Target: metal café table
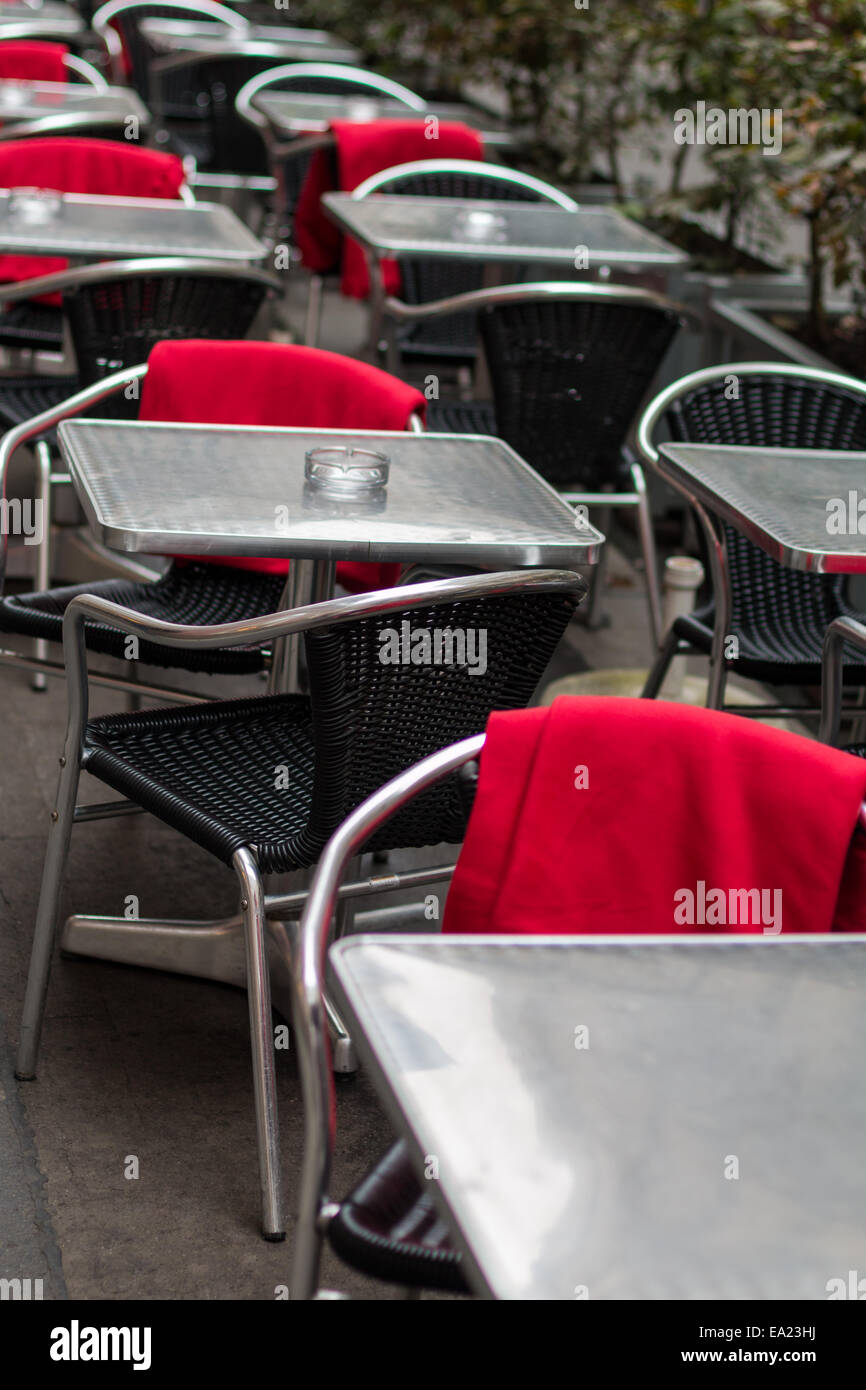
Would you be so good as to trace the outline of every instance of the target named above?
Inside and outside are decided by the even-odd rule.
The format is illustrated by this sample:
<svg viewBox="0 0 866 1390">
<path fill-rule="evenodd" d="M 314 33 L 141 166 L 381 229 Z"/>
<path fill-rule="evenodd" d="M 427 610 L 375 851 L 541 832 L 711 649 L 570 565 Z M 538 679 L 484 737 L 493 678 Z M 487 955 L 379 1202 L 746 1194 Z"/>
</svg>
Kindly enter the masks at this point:
<svg viewBox="0 0 866 1390">
<path fill-rule="evenodd" d="M 252 45 L 256 56 L 272 56 L 276 62 L 293 60 L 353 63 L 361 57 L 358 49 L 325 31 L 285 25 L 250 24 L 242 30 L 207 21 L 184 21 L 153 17 L 142 22 L 141 32 L 155 54 L 213 56 L 242 54 Z"/>
<path fill-rule="evenodd" d="M 36 218 L 30 208 L 32 200 L 13 190 L 0 190 L 0 249 L 1 253 L 62 255 L 83 261 L 112 257 L 178 256 L 211 258 L 246 263 L 261 261 L 267 253 L 264 246 L 227 207 L 209 203 L 186 203 L 179 200 L 119 198 L 80 194 L 58 194 L 55 210 L 44 206 Z"/>
<path fill-rule="evenodd" d="M 86 114 L 121 119 L 134 116 L 142 128 L 150 124 L 149 112 L 135 92 L 125 87 L 98 88 L 85 83 L 58 83 L 2 80 L 0 84 L 0 125 L 54 115 Z"/>
<path fill-rule="evenodd" d="M 853 452 L 668 443 L 659 444 L 658 472 L 697 509 L 705 527 L 713 530 L 712 516 L 723 518 L 784 566 L 801 571 L 828 574 L 866 573 L 866 538 L 857 532 L 856 514 L 853 534 L 833 534 L 828 528 L 828 506 L 834 498 L 847 507 L 850 494 L 860 495 L 866 476 L 866 452 Z M 720 697 L 724 687 L 725 667 L 720 644 L 728 631 L 727 584 L 716 559 L 713 577 L 719 652 L 714 642 L 710 678 L 710 700 Z M 715 547 L 710 548 L 711 563 L 716 555 Z"/>
<path fill-rule="evenodd" d="M 498 262 L 536 261 L 574 265 L 578 248 L 586 249 L 589 271 L 615 266 L 669 269 L 686 263 L 686 254 L 618 212 L 594 206 L 570 211 L 553 204 L 386 195 L 359 198 L 350 193 L 329 192 L 322 196 L 322 207 L 338 226 L 360 243 L 376 260 L 407 256 Z"/>
<path fill-rule="evenodd" d="M 335 560 L 413 561 L 489 566 L 494 569 L 548 566 L 571 568 L 596 562 L 604 537 L 586 522 L 503 441 L 481 436 L 423 433 L 259 428 L 67 419 L 57 428 L 60 448 L 90 526 L 102 543 L 126 553 L 292 557 L 286 609 L 329 596 Z M 64 929 L 63 947 L 77 953 L 243 985 L 245 980 L 241 917 L 203 924 L 174 924 L 81 916 L 70 918 Z M 305 453 L 316 446 L 352 443 L 387 454 L 391 472 L 383 495 L 344 500 L 317 495 L 305 479 Z M 274 1005 L 288 1018 L 291 988 L 278 924 L 269 924 Z M 282 659 L 275 653 L 273 688 L 296 688 L 293 651 L 288 643 Z"/>
<path fill-rule="evenodd" d="M 866 1264 L 866 1089 L 862 1086 L 860 1041 L 866 1046 L 866 937 L 503 937 L 399 936 L 346 937 L 329 951 L 335 998 L 393 1125 L 409 1142 L 416 1171 L 442 1212 L 464 1256 L 466 1277 L 479 1295 L 503 1299 L 826 1300 L 830 1281 Z"/>
<path fill-rule="evenodd" d="M 486 145 L 494 147 L 512 146 L 514 137 L 506 121 L 483 110 L 464 103 L 431 102 L 423 109 L 415 110 L 392 98 L 357 93 L 344 95 L 332 94 L 313 94 L 296 91 L 275 91 L 266 89 L 254 97 L 253 104 L 266 118 L 277 136 L 288 138 L 326 132 L 333 120 L 362 123 L 392 119 L 417 119 L 422 121 L 429 116 L 434 116 L 441 121 L 465 123 L 478 131 Z"/>
</svg>

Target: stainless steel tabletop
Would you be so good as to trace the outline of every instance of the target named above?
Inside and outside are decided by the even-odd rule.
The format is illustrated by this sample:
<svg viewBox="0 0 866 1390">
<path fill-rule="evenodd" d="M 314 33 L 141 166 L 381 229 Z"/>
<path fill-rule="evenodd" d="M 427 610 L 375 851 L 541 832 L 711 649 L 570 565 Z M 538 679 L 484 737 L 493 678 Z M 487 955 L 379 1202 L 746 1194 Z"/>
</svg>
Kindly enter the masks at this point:
<svg viewBox="0 0 866 1390">
<path fill-rule="evenodd" d="M 680 491 L 731 523 L 780 563 L 796 570 L 830 573 L 866 573 L 866 535 L 858 533 L 856 503 L 861 494 L 866 500 L 866 453 L 664 443 L 660 445 L 659 472 Z M 827 523 L 843 508 L 850 515 L 850 493 L 854 493 L 853 534 L 836 534 Z"/>
<path fill-rule="evenodd" d="M 264 56 L 269 49 L 275 59 L 286 61 L 296 58 L 300 61 L 333 61 L 354 62 L 360 58 L 360 50 L 325 31 L 291 26 L 250 24 L 243 31 L 216 23 L 179 21 L 163 18 L 153 18 L 142 21 L 141 32 L 156 53 L 186 53 L 211 55 L 240 53 L 249 44 Z"/>
<path fill-rule="evenodd" d="M 416 255 L 465 259 L 567 261 L 574 263 L 578 247 L 586 248 L 589 268 L 601 264 L 624 263 L 637 266 L 672 266 L 687 261 L 685 254 L 616 211 L 597 208 L 569 211 L 552 204 L 385 195 L 357 198 L 347 193 L 326 193 L 321 204 L 337 224 L 374 253 L 387 256 Z"/>
<path fill-rule="evenodd" d="M 142 126 L 149 124 L 150 115 L 140 98 L 133 90 L 123 87 L 113 87 L 101 90 L 86 83 L 64 83 L 32 82 L 1 80 L 0 85 L 0 124 L 5 125 L 15 121 L 32 120 L 51 115 L 68 115 L 82 113 L 90 115 L 124 119 L 133 115 Z"/>
<path fill-rule="evenodd" d="M 105 545 L 128 552 L 268 556 L 385 561 L 389 560 L 490 561 L 506 566 L 593 564 L 604 537 L 575 517 L 574 511 L 503 441 L 479 436 L 161 424 L 71 420 L 59 426 L 60 445 L 92 529 Z M 391 459 L 388 484 L 362 500 L 336 498 L 317 491 L 304 479 L 305 451 L 329 443 L 352 443 L 383 452 Z"/>
<path fill-rule="evenodd" d="M 64 255 L 80 258 L 159 256 L 209 257 L 246 263 L 260 261 L 266 254 L 266 248 L 228 207 L 209 203 L 186 204 L 178 200 L 116 198 L 79 194 L 63 194 L 58 213 L 47 220 L 34 220 L 11 205 L 15 194 L 0 189 L 0 252 Z"/>
<path fill-rule="evenodd" d="M 268 120 L 275 132 L 288 136 L 326 131 L 333 120 L 362 123 L 386 119 L 413 119 L 424 120 L 425 116 L 434 116 L 441 121 L 463 123 L 477 130 L 486 145 L 500 147 L 512 144 L 514 137 L 507 123 L 496 116 L 467 104 L 459 103 L 431 102 L 421 111 L 414 110 L 393 99 L 358 93 L 343 96 L 334 94 L 313 94 L 294 91 L 276 91 L 267 89 L 255 96 L 253 104 Z"/>
<path fill-rule="evenodd" d="M 506 1299 L 826 1300 L 828 1281 L 866 1267 L 866 1101 L 861 1058 L 866 1042 L 866 936 L 786 938 L 551 938 L 402 936 L 346 938 L 330 950 L 337 1002 L 393 1123 L 409 1139 L 416 1170 L 447 1217 L 467 1260 L 467 1276 L 478 1292 Z"/>
</svg>

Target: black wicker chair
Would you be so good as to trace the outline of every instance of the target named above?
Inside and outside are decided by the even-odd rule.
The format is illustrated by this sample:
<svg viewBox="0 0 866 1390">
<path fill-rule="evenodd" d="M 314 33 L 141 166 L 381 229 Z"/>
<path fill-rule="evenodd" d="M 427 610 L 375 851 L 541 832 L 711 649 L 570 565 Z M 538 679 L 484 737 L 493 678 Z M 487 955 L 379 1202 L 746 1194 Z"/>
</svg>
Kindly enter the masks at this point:
<svg viewBox="0 0 866 1390">
<path fill-rule="evenodd" d="M 648 291 L 617 285 L 549 282 L 507 286 L 414 307 L 388 298 L 384 312 L 398 322 L 470 311 L 476 315 L 492 387 L 494 402 L 472 401 L 431 402 L 426 416 L 431 431 L 496 434 L 505 440 L 573 504 L 603 508 L 636 507 L 645 568 L 653 647 L 661 638 L 661 602 L 651 515 L 642 468 L 625 457 L 626 438 L 651 383 L 687 311 L 670 300 Z M 600 565 L 593 581 L 592 619 L 600 590 Z"/>
<path fill-rule="evenodd" d="M 74 819 L 94 819 L 94 808 L 75 808 L 80 769 L 85 769 L 124 797 L 97 809 L 96 815 L 113 815 L 136 808 L 150 812 L 235 869 L 240 889 L 246 951 L 260 1161 L 264 1234 L 278 1240 L 284 1231 L 280 1196 L 272 1022 L 265 939 L 268 908 L 277 901 L 263 896 L 262 875 L 311 866 L 347 813 L 384 782 L 439 745 L 482 731 L 492 709 L 526 706 L 586 587 L 576 574 L 541 570 L 449 580 L 334 601 L 211 629 L 167 625 L 89 595 L 74 598 L 63 619 L 69 718 L 55 813 L 52 817 L 23 1016 L 17 1072 L 22 1079 L 33 1077 L 69 840 Z M 303 634 L 311 695 L 276 695 L 88 719 L 84 621 L 109 624 L 142 640 L 176 647 L 229 648 Z M 464 835 L 468 806 L 462 783 L 452 780 L 433 787 L 367 841 L 371 849 L 455 843 Z M 397 617 L 425 630 L 485 630 L 487 661 L 483 672 L 464 663 L 393 664 L 382 661 L 382 639 Z M 273 772 L 287 766 L 289 792 L 278 787 Z"/>
<path fill-rule="evenodd" d="M 248 29 L 248 22 L 235 11 L 212 0 L 196 0 L 195 4 L 180 0 L 110 0 L 93 14 L 92 27 L 105 44 L 113 66 L 115 82 L 122 84 L 128 80 L 148 106 L 153 98 L 150 69 L 153 55 L 140 27 L 143 20 L 154 18 L 186 20 L 193 22 L 209 21 L 224 24 L 229 31 L 237 31 L 240 40 Z M 186 70 L 170 93 L 163 89 L 163 100 L 172 103 L 169 109 L 180 115 L 195 115 L 197 92 Z M 125 59 L 130 64 L 129 74 L 125 69 Z"/>
<path fill-rule="evenodd" d="M 698 513 L 707 565 L 720 567 L 709 598 L 692 613 L 677 619 L 667 634 L 643 692 L 648 698 L 657 696 L 672 658 L 679 654 L 705 654 L 717 668 L 708 690 L 708 704 L 723 709 L 726 672 L 776 687 L 818 687 L 821 682 L 822 647 L 826 631 L 835 618 L 856 613 L 849 602 L 847 577 L 799 573 L 782 566 L 734 527 L 720 520 L 717 527 L 702 509 Z M 649 404 L 638 429 L 637 446 L 642 457 L 652 465 L 658 458 L 656 443 L 662 425 L 672 440 L 696 443 L 838 450 L 866 449 L 866 385 L 854 379 L 817 369 L 773 363 L 730 363 L 698 371 L 672 384 Z M 733 706 L 736 712 L 756 716 L 786 713 L 801 718 L 818 711 L 773 705 Z M 847 685 L 866 686 L 866 663 L 847 652 L 843 678 Z M 739 655 L 713 662 L 714 634 L 721 654 L 725 635 L 737 635 Z M 717 605 L 716 584 L 723 586 L 723 602 Z"/>
<path fill-rule="evenodd" d="M 304 1105 L 304 1151 L 298 1225 L 295 1237 L 291 1290 L 292 1299 L 306 1300 L 317 1297 L 321 1251 L 324 1237 L 345 1262 L 369 1275 L 408 1287 L 469 1293 L 459 1252 L 451 1245 L 449 1231 L 430 1192 L 437 1184 L 419 1181 L 406 1141 L 397 1142 L 342 1202 L 334 1202 L 329 1193 L 334 1140 L 335 1091 L 327 1040 L 325 978 L 328 945 L 341 882 L 350 860 L 374 830 L 381 835 L 418 795 L 423 799 L 435 786 L 447 785 L 483 750 L 484 734 L 442 748 L 380 788 L 346 819 L 324 849 L 308 896 L 292 961 L 294 1021 Z"/>
<path fill-rule="evenodd" d="M 354 191 L 357 198 L 381 194 L 515 202 L 549 202 L 570 212 L 578 209 L 574 200 L 551 185 L 529 175 L 494 164 L 465 160 L 434 159 L 395 166 L 370 177 Z M 385 347 L 401 359 L 419 359 L 467 364 L 475 360 L 477 347 L 477 316 L 468 311 L 460 314 L 439 316 L 428 321 L 417 320 L 404 323 L 397 332 L 395 342 Z M 480 263 L 447 259 L 418 259 L 409 257 L 399 261 L 402 284 L 401 301 L 408 305 L 419 305 L 482 289 L 484 268 Z M 511 275 L 516 282 L 527 278 L 529 267 L 511 266 Z"/>
</svg>

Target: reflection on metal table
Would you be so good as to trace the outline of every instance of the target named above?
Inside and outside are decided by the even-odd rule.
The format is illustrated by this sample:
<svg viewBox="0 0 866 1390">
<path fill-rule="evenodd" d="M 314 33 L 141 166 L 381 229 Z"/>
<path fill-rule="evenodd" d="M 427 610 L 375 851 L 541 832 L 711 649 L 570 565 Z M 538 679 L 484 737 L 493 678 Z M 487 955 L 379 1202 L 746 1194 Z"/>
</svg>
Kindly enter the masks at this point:
<svg viewBox="0 0 866 1390">
<path fill-rule="evenodd" d="M 477 563 L 496 567 L 594 564 L 603 538 L 503 441 L 482 436 L 412 433 L 70 420 L 59 426 L 60 443 L 91 527 L 105 545 L 128 552 L 264 556 L 334 561 L 426 560 L 442 564 Z M 306 451 L 331 443 L 377 450 L 391 459 L 388 483 L 360 498 L 336 498 L 313 490 L 304 477 Z"/>
<path fill-rule="evenodd" d="M 678 491 L 735 526 L 781 564 L 793 569 L 823 573 L 866 573 L 866 535 L 858 530 L 857 502 L 866 481 L 866 453 L 665 443 L 659 446 L 658 470 Z"/>
<path fill-rule="evenodd" d="M 335 223 L 378 257 L 412 256 L 457 258 L 466 260 L 568 262 L 574 266 L 578 248 L 586 248 L 589 271 L 605 265 L 670 268 L 686 263 L 686 254 L 617 212 L 596 207 L 569 211 L 547 202 L 532 203 L 385 195 L 357 198 L 351 194 L 327 192 L 321 204 Z"/>
<path fill-rule="evenodd" d="M 151 121 L 147 109 L 134 91 L 124 87 L 110 87 L 103 89 L 83 83 L 27 82 L 0 80 L 0 122 L 4 125 L 17 121 L 33 120 L 52 115 L 82 114 L 121 119 L 134 117 L 143 128 Z"/>
<path fill-rule="evenodd" d="M 353 62 L 360 58 L 360 53 L 355 47 L 324 31 L 291 26 L 251 24 L 244 30 L 229 28 L 218 23 L 204 22 L 191 22 L 155 17 L 142 21 L 141 32 L 156 54 L 242 55 L 249 45 L 254 47 L 258 56 L 267 56 L 268 52 L 277 60 L 285 62 L 294 59 L 301 61 Z"/>
<path fill-rule="evenodd" d="M 363 123 L 388 119 L 417 119 L 423 121 L 428 115 L 447 122 L 462 122 L 476 129 L 487 146 L 511 146 L 514 138 L 506 122 L 486 111 L 463 103 L 431 102 L 422 110 L 415 110 L 394 99 L 358 93 L 343 96 L 334 94 L 308 94 L 297 92 L 265 90 L 254 97 L 253 104 L 266 118 L 277 135 L 287 137 L 326 131 L 333 120 Z"/>
<path fill-rule="evenodd" d="M 427 1184 L 464 1253 L 467 1277 L 479 1294 L 506 1299 L 827 1299 L 829 1280 L 866 1265 L 866 1171 L 858 1158 L 866 1143 L 866 1098 L 860 1076 L 860 1043 L 865 1043 L 866 936 L 786 938 L 355 937 L 340 941 L 330 952 L 336 999 L 393 1124 L 409 1141 L 419 1179 L 437 1158 L 437 1180 Z"/>
<path fill-rule="evenodd" d="M 64 255 L 85 260 L 113 257 L 180 256 L 210 258 L 247 263 L 259 261 L 267 254 L 265 247 L 227 207 L 208 203 L 189 204 L 174 200 L 118 198 L 79 194 L 59 194 L 52 207 L 43 199 L 41 207 L 30 212 L 26 196 L 0 189 L 0 252 Z"/>
</svg>

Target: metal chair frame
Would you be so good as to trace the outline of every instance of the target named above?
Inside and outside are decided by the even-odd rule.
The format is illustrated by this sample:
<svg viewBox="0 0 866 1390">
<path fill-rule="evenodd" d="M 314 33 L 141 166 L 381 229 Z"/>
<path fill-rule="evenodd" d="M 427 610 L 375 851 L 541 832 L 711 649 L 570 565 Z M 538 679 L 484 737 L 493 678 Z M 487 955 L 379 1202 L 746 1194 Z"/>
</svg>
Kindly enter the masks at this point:
<svg viewBox="0 0 866 1390">
<path fill-rule="evenodd" d="M 64 55 L 64 65 L 83 82 L 87 83 L 100 91 L 110 91 L 110 85 L 94 65 L 75 54 L 68 53 Z"/>
<path fill-rule="evenodd" d="M 331 838 L 318 863 L 298 930 L 292 940 L 293 1020 L 303 1101 L 304 1140 L 298 1222 L 295 1237 L 291 1278 L 291 1298 L 306 1301 L 316 1297 L 322 1245 L 329 1223 L 340 1210 L 329 1194 L 335 1135 L 336 1095 L 328 1036 L 328 1008 L 324 980 L 333 918 L 345 889 L 340 884 L 352 859 L 372 833 L 417 794 L 478 757 L 485 743 L 484 734 L 460 741 L 432 755 L 390 781 L 355 809 Z"/>
<path fill-rule="evenodd" d="M 532 282 L 475 291 L 422 305 L 409 305 L 391 296 L 384 298 L 383 316 L 396 323 L 428 319 L 457 312 L 482 309 L 488 306 L 544 300 L 550 301 L 616 303 L 654 307 L 679 314 L 683 322 L 694 320 L 695 316 L 687 307 L 650 290 L 613 284 L 604 285 L 566 282 Z M 657 648 L 662 638 L 661 597 L 658 566 L 649 500 L 644 472 L 639 462 L 631 461 L 630 468 L 633 490 L 625 492 L 593 492 L 565 491 L 561 494 L 571 504 L 608 508 L 637 507 L 639 532 L 646 572 L 647 593 L 653 646 Z M 593 577 L 593 598 L 589 608 L 592 616 L 599 590 L 601 565 Z M 395 356 L 389 353 L 387 368 L 393 372 Z M 393 335 L 389 335 L 389 345 L 394 343 Z"/>
<path fill-rule="evenodd" d="M 76 806 L 80 772 L 87 769 L 88 678 L 84 626 L 86 617 L 113 626 L 130 635 L 171 647 L 212 648 L 271 643 L 379 614 L 383 615 L 434 604 L 521 593 L 584 591 L 581 577 L 566 571 L 538 570 L 458 578 L 323 602 L 291 611 L 272 613 L 251 621 L 210 626 L 175 625 L 156 620 L 93 596 L 77 596 L 64 615 L 64 646 L 68 699 L 68 718 L 55 805 L 52 811 L 20 1032 L 16 1074 L 20 1080 L 34 1079 L 66 862 L 73 823 L 138 812 L 140 807 L 124 798 L 89 806 Z M 284 1233 L 278 1141 L 277 1113 L 266 920 L 296 916 L 299 905 L 299 894 L 266 896 L 253 846 L 237 849 L 232 860 L 238 881 L 244 936 L 259 1157 L 263 1233 L 267 1239 L 282 1240 Z M 451 872 L 450 867 L 412 872 L 411 882 L 439 880 Z M 406 877 L 391 873 L 379 887 L 403 887 Z"/>
<path fill-rule="evenodd" d="M 842 666 L 844 645 L 849 645 L 866 655 L 866 624 L 850 616 L 836 618 L 829 627 L 825 636 L 823 647 L 821 716 L 818 736 L 819 740 L 832 746 L 838 746 L 842 716 L 843 673 Z M 852 712 L 852 717 L 861 719 L 863 711 L 859 709 Z"/>
<path fill-rule="evenodd" d="M 724 697 L 727 678 L 727 666 L 724 655 L 725 640 L 730 625 L 732 598 L 724 531 L 720 522 L 687 488 L 677 485 L 676 489 L 689 503 L 697 518 L 706 543 L 715 608 L 712 647 L 709 659 L 710 668 L 706 704 L 708 708 L 729 710 L 748 717 L 791 717 L 800 719 L 820 716 L 820 712 L 807 707 L 777 705 L 726 705 Z M 636 449 L 646 463 L 655 469 L 660 455 L 654 441 L 655 430 L 672 403 L 698 386 L 726 377 L 771 376 L 788 377 L 846 389 L 866 396 L 866 383 L 842 374 L 806 366 L 773 362 L 748 361 L 722 364 L 701 369 L 676 380 L 658 394 L 647 406 L 638 424 L 634 441 Z M 671 662 L 677 655 L 702 655 L 671 629 L 664 637 L 642 693 L 644 698 L 656 698 Z"/>
</svg>

